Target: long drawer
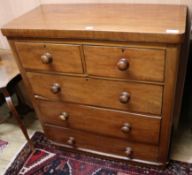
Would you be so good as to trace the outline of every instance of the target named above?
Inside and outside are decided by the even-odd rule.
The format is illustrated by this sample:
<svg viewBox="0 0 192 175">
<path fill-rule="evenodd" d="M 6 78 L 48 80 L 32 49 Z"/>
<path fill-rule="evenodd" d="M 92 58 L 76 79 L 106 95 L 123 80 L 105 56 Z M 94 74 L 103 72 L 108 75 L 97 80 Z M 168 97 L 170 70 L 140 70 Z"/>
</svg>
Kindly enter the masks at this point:
<svg viewBox="0 0 192 175">
<path fill-rule="evenodd" d="M 147 116 L 133 114 L 125 112 L 121 112 L 113 110 L 109 110 L 81 105 L 76 105 L 67 103 L 46 101 L 42 100 L 38 100 L 37 103 L 39 107 L 41 114 L 41 118 L 44 122 L 73 129 L 77 129 L 106 136 L 109 136 L 128 140 L 129 141 L 145 142 L 146 143 L 158 144 L 159 138 L 160 127 L 160 123 L 161 119 L 159 118 L 155 118 Z M 55 109 L 53 110 L 47 110 L 49 109 Z"/>
<path fill-rule="evenodd" d="M 51 125 L 44 125 L 44 130 L 47 137 L 53 141 L 64 145 L 69 146 L 75 149 L 82 149 L 85 151 L 89 152 L 94 151 L 94 153 L 102 152 L 102 155 L 108 154 L 112 157 L 119 156 L 122 158 L 127 159 L 142 159 L 148 161 L 157 161 L 158 157 L 158 148 L 159 147 L 150 145 L 142 144 L 138 144 L 125 141 L 127 140 L 122 140 L 98 135 L 94 135 L 88 132 L 83 132 L 81 131 L 68 129 Z"/>
<path fill-rule="evenodd" d="M 132 79 L 150 81 L 157 81 L 161 82 L 164 81 L 165 58 L 165 50 L 161 49 L 138 48 L 119 47 L 113 46 L 115 47 L 99 46 L 92 46 L 86 45 L 84 47 L 84 51 L 88 74 L 92 75 L 101 76 L 112 77 L 126 79 Z"/>
<path fill-rule="evenodd" d="M 74 73 L 83 73 L 83 70 L 82 66 L 81 57 L 80 45 L 59 44 L 50 43 L 46 43 L 20 42 L 16 42 L 16 46 L 22 66 L 25 68 L 43 71 L 59 72 Z"/>
<path fill-rule="evenodd" d="M 58 100 L 78 103 L 96 106 L 99 106 L 137 112 L 157 114 L 159 115 L 161 114 L 162 98 L 163 87 L 158 85 L 154 85 L 137 83 L 117 81 L 106 80 L 89 78 L 75 77 L 53 75 L 33 73 L 27 73 L 28 78 L 30 82 L 34 93 L 48 98 L 51 100 Z"/>
</svg>

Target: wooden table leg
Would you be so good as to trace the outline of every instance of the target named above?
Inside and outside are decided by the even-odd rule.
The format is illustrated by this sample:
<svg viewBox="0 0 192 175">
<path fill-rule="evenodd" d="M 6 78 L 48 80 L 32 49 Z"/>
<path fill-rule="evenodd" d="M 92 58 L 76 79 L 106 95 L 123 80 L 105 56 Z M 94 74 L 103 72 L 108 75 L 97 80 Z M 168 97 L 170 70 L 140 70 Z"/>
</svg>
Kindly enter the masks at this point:
<svg viewBox="0 0 192 175">
<path fill-rule="evenodd" d="M 13 103 L 10 95 L 6 88 L 2 88 L 1 90 L 5 98 L 5 100 L 7 104 L 9 109 L 13 116 L 16 120 L 25 137 L 27 140 L 32 151 L 34 150 L 34 146 L 28 135 L 27 131 L 17 111 L 15 108 L 14 104 Z"/>
</svg>

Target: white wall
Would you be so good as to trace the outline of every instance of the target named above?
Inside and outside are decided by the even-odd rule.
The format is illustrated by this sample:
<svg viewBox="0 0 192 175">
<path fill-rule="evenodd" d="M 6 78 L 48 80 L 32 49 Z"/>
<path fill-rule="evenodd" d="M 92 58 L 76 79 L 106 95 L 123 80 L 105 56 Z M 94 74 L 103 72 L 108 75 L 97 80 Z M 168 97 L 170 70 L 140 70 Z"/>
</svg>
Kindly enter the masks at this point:
<svg viewBox="0 0 192 175">
<path fill-rule="evenodd" d="M 40 0 L 41 5 L 42 4 L 57 3 L 145 3 L 162 4 L 187 4 L 189 7 L 192 13 L 192 0 Z"/>
<path fill-rule="evenodd" d="M 174 4 L 187 3 L 191 1 L 192 1 L 192 0 L 40 0 L 41 3 L 161 3 L 166 4 L 164 3 Z"/>
<path fill-rule="evenodd" d="M 32 9 L 41 4 L 54 3 L 160 3 L 167 4 L 188 4 L 192 11 L 192 0 L 0 0 L 0 27 L 9 21 L 15 18 Z M 8 45 L 6 39 L 2 35 L 0 31 L 0 48 L 8 48 Z"/>
<path fill-rule="evenodd" d="M 40 4 L 40 1 L 38 0 L 0 0 L 0 28 L 9 21 L 17 17 L 34 8 Z M 0 34 L 0 48 L 8 48 L 8 44 L 6 38 L 2 36 L 1 31 Z"/>
</svg>

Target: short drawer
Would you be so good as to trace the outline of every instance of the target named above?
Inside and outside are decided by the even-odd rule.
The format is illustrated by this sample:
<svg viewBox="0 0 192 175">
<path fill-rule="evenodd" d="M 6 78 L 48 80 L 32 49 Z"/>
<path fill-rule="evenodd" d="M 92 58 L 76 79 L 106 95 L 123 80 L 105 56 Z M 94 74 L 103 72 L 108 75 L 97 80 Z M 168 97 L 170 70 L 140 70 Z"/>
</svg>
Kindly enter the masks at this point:
<svg viewBox="0 0 192 175">
<path fill-rule="evenodd" d="M 114 138 L 101 136 L 92 134 L 88 132 L 84 132 L 76 130 L 68 129 L 51 125 L 45 125 L 44 128 L 45 133 L 48 138 L 53 141 L 68 146 L 77 150 L 79 149 L 84 151 L 97 153 L 101 152 L 99 153 L 103 155 L 109 154 L 107 155 L 111 157 L 121 156 L 118 158 L 131 159 L 142 159 L 148 161 L 157 161 L 158 155 L 158 147 L 151 145 L 144 144 L 140 144 L 129 142 L 125 140 L 117 139 Z"/>
<path fill-rule="evenodd" d="M 149 81 L 155 81 L 160 82 L 164 81 L 164 77 L 165 55 L 165 50 L 155 49 L 128 48 L 99 46 L 84 46 L 84 52 L 86 61 L 87 69 L 88 74 L 98 76 L 102 76 L 119 78 L 126 79 L 140 80 Z"/>
<path fill-rule="evenodd" d="M 129 82 L 115 81 L 98 79 L 77 77 L 61 76 L 33 73 L 27 73 L 30 82 L 33 90 L 33 93 L 47 98 L 51 100 L 57 100 L 77 103 L 103 107 L 112 108 L 129 111 L 157 114 L 161 114 L 162 98 L 162 93 L 163 89 L 162 86 L 156 85 L 145 84 Z"/>
<path fill-rule="evenodd" d="M 54 72 L 54 71 L 58 72 L 71 73 L 83 73 L 83 71 L 81 59 L 80 46 L 78 45 L 59 44 L 47 43 L 41 43 L 21 42 L 16 42 L 16 46 L 21 63 L 24 68 L 32 69 L 37 70 L 41 70 Z"/>
<path fill-rule="evenodd" d="M 90 107 L 82 105 L 78 105 L 67 103 L 38 100 L 38 104 L 41 114 L 41 118 L 44 122 L 64 127 L 86 131 L 102 135 L 125 139 L 129 141 L 134 141 L 147 143 L 158 144 L 159 140 L 160 124 L 161 119 L 143 115 L 138 115 L 130 113 L 117 111 L 113 110 L 108 110 L 94 107 Z M 49 109 L 55 109 L 53 110 L 47 110 Z"/>
</svg>

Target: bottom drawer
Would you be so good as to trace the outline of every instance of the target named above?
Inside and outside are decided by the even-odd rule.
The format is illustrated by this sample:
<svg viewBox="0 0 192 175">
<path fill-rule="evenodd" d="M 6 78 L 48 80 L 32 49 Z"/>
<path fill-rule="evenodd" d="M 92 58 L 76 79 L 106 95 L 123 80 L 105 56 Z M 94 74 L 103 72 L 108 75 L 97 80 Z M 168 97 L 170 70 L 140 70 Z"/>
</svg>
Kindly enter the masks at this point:
<svg viewBox="0 0 192 175">
<path fill-rule="evenodd" d="M 91 134 L 87 132 L 79 131 L 56 126 L 45 124 L 44 126 L 44 130 L 47 137 L 51 140 L 58 143 L 63 144 L 65 145 L 63 146 L 69 146 L 75 149 L 83 150 L 83 151 L 95 153 L 102 155 L 123 159 L 131 159 L 135 161 L 144 160 L 144 161 L 157 162 L 158 154 L 158 147 L 156 146 L 144 144 L 140 144 L 128 142 L 125 140 L 118 139 L 110 137 L 107 137 Z"/>
</svg>

